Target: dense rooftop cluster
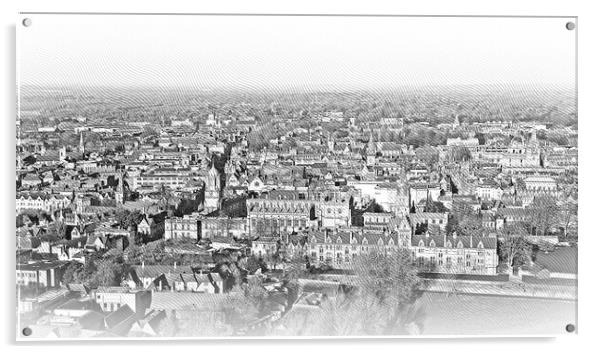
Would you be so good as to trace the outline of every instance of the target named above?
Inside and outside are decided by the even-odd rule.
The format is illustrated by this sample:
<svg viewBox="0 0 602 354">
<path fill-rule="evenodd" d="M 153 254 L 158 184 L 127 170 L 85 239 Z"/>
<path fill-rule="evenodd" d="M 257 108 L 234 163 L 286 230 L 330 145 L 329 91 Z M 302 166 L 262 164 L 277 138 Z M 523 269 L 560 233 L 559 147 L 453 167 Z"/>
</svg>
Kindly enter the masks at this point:
<svg viewBox="0 0 602 354">
<path fill-rule="evenodd" d="M 257 95 L 220 92 L 182 94 L 177 100 L 141 93 L 139 105 L 124 107 L 118 96 L 100 92 L 86 97 L 33 88 L 29 97 L 26 89 L 18 130 L 16 171 L 17 281 L 21 319 L 40 336 L 115 336 L 285 334 L 295 325 L 294 316 L 316 312 L 327 299 L 362 290 L 366 279 L 375 276 L 357 269 L 370 256 L 376 270 L 394 258 L 414 274 L 442 274 L 466 277 L 495 277 L 522 272 L 530 276 L 559 274 L 551 252 L 538 264 L 534 252 L 577 243 L 577 126 L 575 117 L 562 95 L 546 105 L 540 98 L 514 100 L 514 105 L 503 104 L 512 93 L 461 95 L 454 93 L 406 93 L 394 99 L 367 92 Z M 202 322 L 215 324 L 196 332 Z"/>
</svg>

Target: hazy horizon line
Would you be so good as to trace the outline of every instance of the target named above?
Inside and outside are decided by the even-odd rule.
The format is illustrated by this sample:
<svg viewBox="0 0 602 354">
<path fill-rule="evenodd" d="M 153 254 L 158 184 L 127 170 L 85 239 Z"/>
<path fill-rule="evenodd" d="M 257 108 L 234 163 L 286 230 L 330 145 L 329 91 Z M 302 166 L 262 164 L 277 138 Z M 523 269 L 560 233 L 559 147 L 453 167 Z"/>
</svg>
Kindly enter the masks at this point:
<svg viewBox="0 0 602 354">
<path fill-rule="evenodd" d="M 576 89 L 576 83 L 542 82 L 526 83 L 528 82 L 501 82 L 479 83 L 406 83 L 395 85 L 353 85 L 329 84 L 318 84 L 314 85 L 296 84 L 287 85 L 277 84 L 229 85 L 213 85 L 209 86 L 186 84 L 179 85 L 139 84 L 128 84 L 114 83 L 92 84 L 88 83 L 78 84 L 25 83 L 17 83 L 17 87 L 26 88 L 67 89 L 103 89 L 107 88 L 120 89 L 177 90 L 204 90 L 209 91 L 213 90 L 224 91 L 243 91 L 257 89 L 264 91 L 318 91 L 338 89 L 342 92 L 350 92 L 371 91 L 405 89 L 453 88 L 489 87 L 498 89 L 505 88 L 510 89 L 514 87 L 524 89 L 545 89 L 552 90 L 556 89 L 569 90 Z"/>
</svg>

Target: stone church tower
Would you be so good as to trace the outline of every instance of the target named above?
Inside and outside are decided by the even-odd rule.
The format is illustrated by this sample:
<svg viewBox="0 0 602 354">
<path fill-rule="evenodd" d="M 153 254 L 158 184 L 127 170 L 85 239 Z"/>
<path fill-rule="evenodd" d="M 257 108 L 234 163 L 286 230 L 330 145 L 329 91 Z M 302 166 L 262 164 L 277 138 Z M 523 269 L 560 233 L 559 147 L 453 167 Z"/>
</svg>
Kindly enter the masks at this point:
<svg viewBox="0 0 602 354">
<path fill-rule="evenodd" d="M 124 173 L 121 173 L 117 176 L 119 176 L 119 180 L 116 189 L 115 194 L 115 198 L 117 205 L 123 205 L 123 204 L 125 200 L 124 179 Z"/>
<path fill-rule="evenodd" d="M 368 142 L 366 150 L 366 162 L 368 166 L 374 166 L 376 161 L 376 154 L 377 150 L 376 145 L 374 141 L 372 133 L 371 133 L 369 142 Z"/>
<path fill-rule="evenodd" d="M 205 211 L 210 212 L 218 209 L 220 205 L 221 197 L 221 176 L 218 170 L 216 169 L 213 163 L 207 177 L 205 188 L 205 194 L 204 203 Z"/>
</svg>

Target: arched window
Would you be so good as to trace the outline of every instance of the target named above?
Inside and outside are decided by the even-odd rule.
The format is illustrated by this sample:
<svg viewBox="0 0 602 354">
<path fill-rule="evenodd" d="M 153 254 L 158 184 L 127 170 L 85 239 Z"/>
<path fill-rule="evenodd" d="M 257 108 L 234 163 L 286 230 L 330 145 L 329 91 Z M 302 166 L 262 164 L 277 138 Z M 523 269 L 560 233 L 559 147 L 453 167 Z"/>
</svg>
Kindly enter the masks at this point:
<svg viewBox="0 0 602 354">
<path fill-rule="evenodd" d="M 484 247 L 482 241 L 480 241 L 477 247 L 477 248 L 482 249 Z"/>
</svg>

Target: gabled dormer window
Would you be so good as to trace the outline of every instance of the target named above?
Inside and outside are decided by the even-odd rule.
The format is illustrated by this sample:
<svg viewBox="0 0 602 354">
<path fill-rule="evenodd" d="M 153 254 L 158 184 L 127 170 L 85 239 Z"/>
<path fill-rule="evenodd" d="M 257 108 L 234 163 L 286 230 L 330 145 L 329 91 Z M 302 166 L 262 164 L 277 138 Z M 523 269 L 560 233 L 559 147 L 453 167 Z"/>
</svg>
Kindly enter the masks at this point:
<svg viewBox="0 0 602 354">
<path fill-rule="evenodd" d="M 451 248 L 452 246 L 452 245 L 451 241 L 447 241 L 446 246 L 447 248 Z"/>
<path fill-rule="evenodd" d="M 362 244 L 367 245 L 368 243 L 367 239 L 365 237 L 362 242 Z"/>
<path fill-rule="evenodd" d="M 384 243 L 382 239 L 383 238 L 379 238 L 378 243 L 378 245 L 382 246 Z"/>
<path fill-rule="evenodd" d="M 461 249 L 462 247 L 463 249 L 463 244 L 460 240 L 457 245 L 457 248 Z"/>
<path fill-rule="evenodd" d="M 423 241 L 424 240 L 420 240 L 418 244 L 419 247 L 424 247 L 425 245 Z"/>
<path fill-rule="evenodd" d="M 312 243 L 316 243 L 316 239 L 314 235 L 311 240 Z"/>
<path fill-rule="evenodd" d="M 429 244 L 429 247 L 436 247 L 436 244 L 434 240 L 431 240 Z"/>
<path fill-rule="evenodd" d="M 482 241 L 480 241 L 477 247 L 477 248 L 482 249 L 484 247 Z"/>
<path fill-rule="evenodd" d="M 342 243 L 342 240 L 340 236 L 337 238 L 337 243 L 340 243 L 338 244 Z"/>
</svg>

